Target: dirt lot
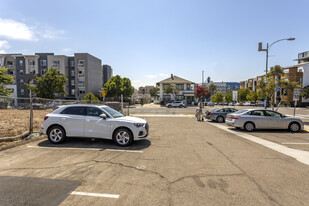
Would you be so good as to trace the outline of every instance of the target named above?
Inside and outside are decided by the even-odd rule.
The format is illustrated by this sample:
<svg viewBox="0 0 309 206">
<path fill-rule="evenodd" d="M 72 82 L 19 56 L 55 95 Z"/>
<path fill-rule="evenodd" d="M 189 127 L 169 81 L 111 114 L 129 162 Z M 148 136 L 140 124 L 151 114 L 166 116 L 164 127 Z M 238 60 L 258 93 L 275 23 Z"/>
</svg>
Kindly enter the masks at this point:
<svg viewBox="0 0 309 206">
<path fill-rule="evenodd" d="M 15 136 L 21 134 L 29 129 L 30 110 L 0 110 L 0 137 L 8 137 Z M 39 131 L 45 115 L 51 112 L 51 110 L 34 110 L 33 117 L 34 115 L 34 131 Z"/>
</svg>

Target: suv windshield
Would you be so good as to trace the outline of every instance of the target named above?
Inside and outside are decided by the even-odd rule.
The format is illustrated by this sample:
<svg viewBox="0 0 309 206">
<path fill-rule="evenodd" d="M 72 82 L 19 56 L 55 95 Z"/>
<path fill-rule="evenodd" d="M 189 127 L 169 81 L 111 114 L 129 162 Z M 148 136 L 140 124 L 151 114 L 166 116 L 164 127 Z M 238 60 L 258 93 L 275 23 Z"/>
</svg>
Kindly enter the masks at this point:
<svg viewBox="0 0 309 206">
<path fill-rule="evenodd" d="M 114 118 L 123 117 L 124 115 L 117 111 L 109 107 L 100 107 L 103 109 Z"/>
</svg>

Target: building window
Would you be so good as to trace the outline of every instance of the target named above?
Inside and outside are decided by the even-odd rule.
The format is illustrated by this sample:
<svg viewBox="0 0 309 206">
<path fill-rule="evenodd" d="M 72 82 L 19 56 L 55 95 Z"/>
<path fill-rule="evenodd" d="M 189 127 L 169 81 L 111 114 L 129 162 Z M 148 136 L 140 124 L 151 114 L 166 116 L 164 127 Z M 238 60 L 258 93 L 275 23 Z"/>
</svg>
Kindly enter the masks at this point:
<svg viewBox="0 0 309 206">
<path fill-rule="evenodd" d="M 85 90 L 80 90 L 79 93 L 81 94 L 85 94 Z"/>
<path fill-rule="evenodd" d="M 34 84 L 34 79 L 30 79 L 29 82 L 29 84 Z"/>
<path fill-rule="evenodd" d="M 20 89 L 21 96 L 22 95 L 24 95 L 24 89 Z"/>
<path fill-rule="evenodd" d="M 184 90 L 184 84 L 176 84 L 176 88 L 179 90 Z"/>
<path fill-rule="evenodd" d="M 75 76 L 75 70 L 71 70 L 71 76 Z"/>
<path fill-rule="evenodd" d="M 20 84 L 23 84 L 24 82 L 24 80 L 22 79 L 20 79 Z"/>
<path fill-rule="evenodd" d="M 20 70 L 20 75 L 23 76 L 24 72 L 23 74 L 23 70 Z"/>
<path fill-rule="evenodd" d="M 70 65 L 71 67 L 75 67 L 75 61 L 70 61 Z"/>
<path fill-rule="evenodd" d="M 189 84 L 186 85 L 186 90 L 191 90 L 191 85 Z"/>
<path fill-rule="evenodd" d="M 41 60 L 41 66 L 46 66 L 46 60 Z"/>
<path fill-rule="evenodd" d="M 42 75 L 45 75 L 46 71 L 46 69 L 42 69 L 41 72 Z"/>
<path fill-rule="evenodd" d="M 74 86 L 75 84 L 75 80 L 71 80 L 71 85 Z"/>
<path fill-rule="evenodd" d="M 58 68 L 59 66 L 59 61 L 53 61 L 52 67 Z"/>
<path fill-rule="evenodd" d="M 7 66 L 13 66 L 15 64 L 11 61 L 7 61 Z"/>
<path fill-rule="evenodd" d="M 79 74 L 78 77 L 85 77 L 85 73 L 82 69 L 80 72 L 79 70 Z"/>
<path fill-rule="evenodd" d="M 78 60 L 78 67 L 84 67 L 85 65 L 85 61 L 83 60 Z"/>
<path fill-rule="evenodd" d="M 33 60 L 29 60 L 29 66 L 34 66 L 35 65 L 35 61 Z"/>
<path fill-rule="evenodd" d="M 19 66 L 23 66 L 23 60 L 19 60 Z"/>
<path fill-rule="evenodd" d="M 297 71 L 298 72 L 303 72 L 303 67 L 299 67 Z"/>
<path fill-rule="evenodd" d="M 303 82 L 303 78 L 297 78 L 297 82 L 302 83 Z"/>
<path fill-rule="evenodd" d="M 85 83 L 83 81 L 79 81 L 78 83 L 78 87 L 83 88 L 85 87 Z"/>
<path fill-rule="evenodd" d="M 75 95 L 75 89 L 71 89 L 71 95 Z"/>
</svg>

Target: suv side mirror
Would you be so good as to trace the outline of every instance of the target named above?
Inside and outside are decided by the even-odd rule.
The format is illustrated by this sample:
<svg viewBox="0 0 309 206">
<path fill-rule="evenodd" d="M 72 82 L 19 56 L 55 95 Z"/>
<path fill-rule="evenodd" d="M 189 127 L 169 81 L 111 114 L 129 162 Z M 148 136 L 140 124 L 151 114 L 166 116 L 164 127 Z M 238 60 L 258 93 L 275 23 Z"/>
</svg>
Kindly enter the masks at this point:
<svg viewBox="0 0 309 206">
<path fill-rule="evenodd" d="M 104 113 L 100 115 L 100 118 L 106 119 L 107 118 L 106 113 L 105 115 Z"/>
</svg>

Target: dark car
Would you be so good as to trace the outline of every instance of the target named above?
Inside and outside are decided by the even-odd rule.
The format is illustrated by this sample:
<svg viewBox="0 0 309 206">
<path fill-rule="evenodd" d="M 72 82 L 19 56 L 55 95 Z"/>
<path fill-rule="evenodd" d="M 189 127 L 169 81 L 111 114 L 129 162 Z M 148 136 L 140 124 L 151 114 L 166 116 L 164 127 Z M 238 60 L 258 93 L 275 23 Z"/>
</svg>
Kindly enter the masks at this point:
<svg viewBox="0 0 309 206">
<path fill-rule="evenodd" d="M 215 121 L 222 123 L 225 122 L 226 115 L 230 113 L 232 113 L 238 111 L 237 109 L 231 108 L 217 108 L 215 109 L 214 109 L 210 111 L 207 110 L 204 117 L 207 119 Z"/>
</svg>

